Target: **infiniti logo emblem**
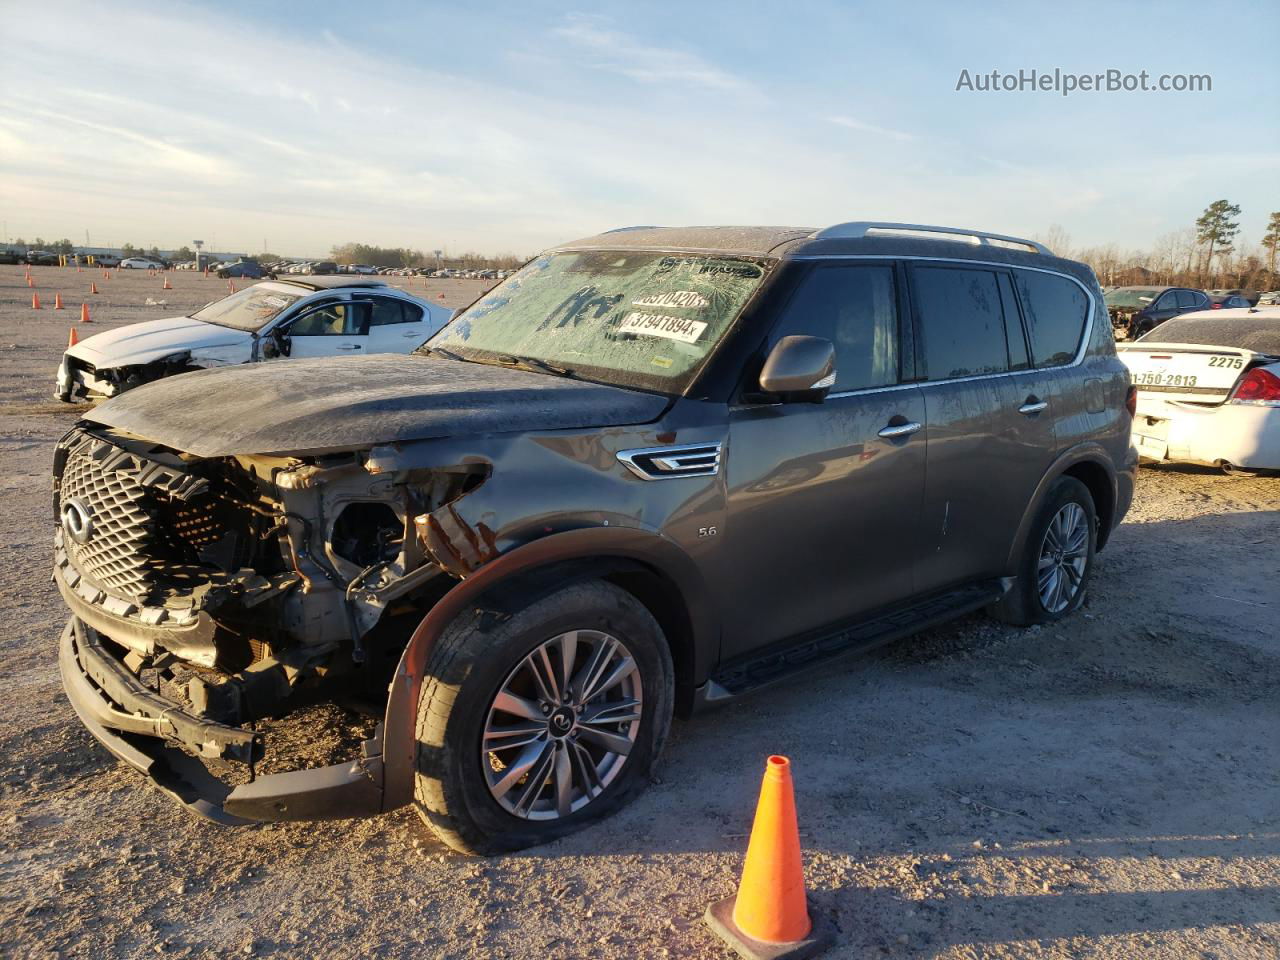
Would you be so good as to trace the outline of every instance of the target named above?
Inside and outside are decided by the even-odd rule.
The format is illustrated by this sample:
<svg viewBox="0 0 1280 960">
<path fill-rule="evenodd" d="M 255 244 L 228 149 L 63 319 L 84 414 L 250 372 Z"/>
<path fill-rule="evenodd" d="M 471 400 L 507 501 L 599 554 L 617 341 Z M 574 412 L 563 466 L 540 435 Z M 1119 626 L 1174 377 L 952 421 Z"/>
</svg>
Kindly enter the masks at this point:
<svg viewBox="0 0 1280 960">
<path fill-rule="evenodd" d="M 94 528 L 93 524 L 92 513 L 87 505 L 77 498 L 69 498 L 63 501 L 61 512 L 61 525 L 66 534 L 78 543 L 85 544 L 92 538 Z"/>
<path fill-rule="evenodd" d="M 571 727 L 572 722 L 566 714 L 558 712 L 551 717 L 551 725 L 556 728 L 556 731 L 562 733 L 567 731 Z"/>
</svg>

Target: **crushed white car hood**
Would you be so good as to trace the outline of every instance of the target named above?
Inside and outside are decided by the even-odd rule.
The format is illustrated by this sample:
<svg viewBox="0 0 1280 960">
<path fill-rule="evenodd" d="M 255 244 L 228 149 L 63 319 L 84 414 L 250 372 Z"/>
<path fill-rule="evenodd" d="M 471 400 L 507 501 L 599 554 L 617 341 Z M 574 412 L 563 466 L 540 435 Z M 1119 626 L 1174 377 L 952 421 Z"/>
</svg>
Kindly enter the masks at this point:
<svg viewBox="0 0 1280 960">
<path fill-rule="evenodd" d="M 180 316 L 136 323 L 95 334 L 86 338 L 66 351 L 70 355 L 89 362 L 102 369 L 150 362 L 183 350 L 200 350 L 241 345 L 248 347 L 253 339 L 250 333 L 201 321 L 188 317 Z"/>
</svg>

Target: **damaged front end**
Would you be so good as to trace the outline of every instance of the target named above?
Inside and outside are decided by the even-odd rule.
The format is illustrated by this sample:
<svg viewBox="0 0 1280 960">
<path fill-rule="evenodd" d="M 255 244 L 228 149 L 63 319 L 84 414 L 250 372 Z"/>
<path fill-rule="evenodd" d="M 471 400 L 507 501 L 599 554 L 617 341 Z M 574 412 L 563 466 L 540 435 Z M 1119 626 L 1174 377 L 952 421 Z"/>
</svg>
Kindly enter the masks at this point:
<svg viewBox="0 0 1280 960">
<path fill-rule="evenodd" d="M 193 457 L 106 427 L 82 423 L 59 442 L 54 473 L 55 556 L 53 577 L 73 615 L 62 636 L 59 658 L 67 695 L 86 726 L 117 756 L 147 773 L 159 787 L 203 815 L 222 822 L 364 816 L 382 810 L 381 733 L 372 726 L 385 704 L 388 682 L 413 627 L 435 600 L 494 552 L 493 544 L 450 512 L 450 505 L 487 479 L 487 464 L 385 473 L 365 455 Z M 358 755 L 328 766 L 272 773 L 272 722 L 334 701 L 371 720 Z"/>
</svg>

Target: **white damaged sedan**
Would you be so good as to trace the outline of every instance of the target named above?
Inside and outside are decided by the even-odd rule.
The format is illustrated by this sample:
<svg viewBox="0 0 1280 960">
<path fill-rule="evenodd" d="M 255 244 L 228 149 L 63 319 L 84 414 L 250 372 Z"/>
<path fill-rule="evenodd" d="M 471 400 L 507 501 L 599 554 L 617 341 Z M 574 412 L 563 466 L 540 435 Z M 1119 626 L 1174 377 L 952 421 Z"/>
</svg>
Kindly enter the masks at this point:
<svg viewBox="0 0 1280 960">
<path fill-rule="evenodd" d="M 1116 345 L 1120 356 L 1129 368 L 1138 397 L 1132 439 L 1142 459 L 1157 461 L 1174 461 L 1212 465 L 1227 470 L 1280 470 L 1280 306 L 1194 312 L 1172 318 L 1131 344 Z"/>
<path fill-rule="evenodd" d="M 313 357 L 412 352 L 446 324 L 453 312 L 377 280 L 340 277 L 311 277 L 260 282 L 209 304 L 191 315 L 134 323 L 91 336 L 66 349 L 55 378 L 54 398 L 67 402 L 109 397 L 147 382 L 191 370 L 290 357 Z"/>
</svg>

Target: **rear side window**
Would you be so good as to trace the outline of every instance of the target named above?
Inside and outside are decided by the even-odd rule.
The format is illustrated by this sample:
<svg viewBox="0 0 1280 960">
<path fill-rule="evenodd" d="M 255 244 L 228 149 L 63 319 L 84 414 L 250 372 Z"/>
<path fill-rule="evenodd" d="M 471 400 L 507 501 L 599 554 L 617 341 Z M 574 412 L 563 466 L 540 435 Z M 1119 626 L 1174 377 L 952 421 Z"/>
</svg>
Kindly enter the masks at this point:
<svg viewBox="0 0 1280 960">
<path fill-rule="evenodd" d="M 1067 278 L 1050 274 L 1018 270 L 1015 277 L 1023 307 L 1033 362 L 1036 367 L 1058 366 L 1069 364 L 1076 356 L 1083 334 L 1088 312 L 1088 296 L 1080 286 Z"/>
<path fill-rule="evenodd" d="M 925 368 L 929 381 L 1005 372 L 1010 367 L 1002 306 L 996 272 L 968 269 L 918 267 L 913 270 L 913 290 L 919 317 Z"/>
<path fill-rule="evenodd" d="M 1189 309 L 1194 308 L 1201 304 L 1202 298 L 1198 296 L 1192 291 L 1178 291 L 1177 296 L 1177 300 L 1179 308 L 1184 309 Z M 1203 298 L 1203 302 L 1207 303 L 1207 298 Z"/>
<path fill-rule="evenodd" d="M 788 335 L 806 335 L 827 338 L 834 344 L 836 355 L 836 380 L 832 392 L 873 388 L 895 384 L 898 379 L 898 318 L 893 268 L 885 266 L 817 266 L 809 273 L 789 303 L 775 333 L 774 341 Z"/>
<path fill-rule="evenodd" d="M 376 298 L 372 301 L 372 312 L 370 326 L 374 327 L 405 323 L 410 322 L 410 318 L 406 317 L 400 301 L 386 298 Z"/>
</svg>

